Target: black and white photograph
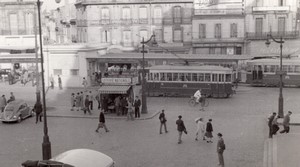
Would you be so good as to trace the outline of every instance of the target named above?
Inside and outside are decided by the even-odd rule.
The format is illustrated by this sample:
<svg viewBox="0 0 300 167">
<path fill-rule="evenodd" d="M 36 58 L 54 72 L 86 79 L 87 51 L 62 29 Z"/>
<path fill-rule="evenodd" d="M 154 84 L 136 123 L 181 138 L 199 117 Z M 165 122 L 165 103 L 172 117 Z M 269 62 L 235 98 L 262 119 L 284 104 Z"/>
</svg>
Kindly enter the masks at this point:
<svg viewBox="0 0 300 167">
<path fill-rule="evenodd" d="M 0 167 L 193 167 L 300 167 L 300 0 L 0 0 Z"/>
</svg>

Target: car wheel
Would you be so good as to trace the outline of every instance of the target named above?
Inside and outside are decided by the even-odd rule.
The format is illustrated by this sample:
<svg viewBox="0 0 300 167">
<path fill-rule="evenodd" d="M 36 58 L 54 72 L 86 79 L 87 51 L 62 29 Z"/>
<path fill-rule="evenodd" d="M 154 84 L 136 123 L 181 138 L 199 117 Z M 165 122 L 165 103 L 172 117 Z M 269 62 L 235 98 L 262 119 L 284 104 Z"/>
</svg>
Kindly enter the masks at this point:
<svg viewBox="0 0 300 167">
<path fill-rule="evenodd" d="M 19 124 L 22 120 L 21 116 L 18 116 L 17 121 Z"/>
</svg>

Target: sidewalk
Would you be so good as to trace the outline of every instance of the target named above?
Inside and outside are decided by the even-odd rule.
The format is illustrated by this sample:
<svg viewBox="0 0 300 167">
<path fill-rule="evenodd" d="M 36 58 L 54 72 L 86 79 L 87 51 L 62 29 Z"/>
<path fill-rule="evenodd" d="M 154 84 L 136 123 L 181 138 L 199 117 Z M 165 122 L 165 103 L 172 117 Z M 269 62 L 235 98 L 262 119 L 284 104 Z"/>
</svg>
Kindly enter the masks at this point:
<svg viewBox="0 0 300 167">
<path fill-rule="evenodd" d="M 47 102 L 47 116 L 50 117 L 58 117 L 79 118 L 84 118 L 97 119 L 99 118 L 100 110 L 97 108 L 98 104 L 96 101 L 94 101 L 92 115 L 86 114 L 81 110 L 77 111 L 78 110 L 71 111 L 71 107 L 66 107 L 71 105 L 70 97 L 72 93 L 76 93 L 84 90 L 81 88 L 69 88 L 67 89 L 60 90 L 58 89 L 49 89 L 47 92 L 46 98 Z M 141 114 L 141 117 L 136 119 L 139 120 L 143 120 L 150 119 L 156 116 L 160 112 L 150 107 L 154 105 L 148 105 L 148 112 L 145 114 Z M 127 119 L 127 117 L 125 116 L 117 116 L 116 113 L 105 113 L 107 119 Z M 99 88 L 97 87 L 91 87 L 87 90 L 90 91 L 90 90 L 94 92 Z M 140 90 L 135 90 L 133 91 L 137 92 Z M 150 102 L 151 104 L 151 99 Z"/>
</svg>

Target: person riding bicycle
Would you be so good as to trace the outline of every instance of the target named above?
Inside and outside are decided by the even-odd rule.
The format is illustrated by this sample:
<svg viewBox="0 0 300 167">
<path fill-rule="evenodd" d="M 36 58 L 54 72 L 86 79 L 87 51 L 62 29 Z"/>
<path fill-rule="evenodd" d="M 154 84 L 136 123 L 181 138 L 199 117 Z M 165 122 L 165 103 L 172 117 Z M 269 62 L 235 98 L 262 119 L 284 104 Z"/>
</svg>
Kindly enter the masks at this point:
<svg viewBox="0 0 300 167">
<path fill-rule="evenodd" d="M 202 101 L 202 90 L 200 89 L 198 90 L 194 93 L 194 97 L 196 98 L 196 102 L 199 103 L 203 102 Z"/>
</svg>

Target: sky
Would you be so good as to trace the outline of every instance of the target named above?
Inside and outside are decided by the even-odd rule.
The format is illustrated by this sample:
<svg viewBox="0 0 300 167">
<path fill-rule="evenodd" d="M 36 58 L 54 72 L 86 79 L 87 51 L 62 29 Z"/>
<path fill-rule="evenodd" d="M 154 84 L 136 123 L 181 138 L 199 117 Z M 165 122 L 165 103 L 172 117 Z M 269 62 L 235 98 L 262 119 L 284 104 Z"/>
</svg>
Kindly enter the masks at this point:
<svg viewBox="0 0 300 167">
<path fill-rule="evenodd" d="M 42 10 L 46 10 L 45 9 L 48 11 L 53 9 L 57 9 L 56 8 L 64 5 L 65 4 L 65 0 L 60 0 L 62 1 L 58 4 L 54 1 L 56 0 L 41 0 L 43 1 Z M 68 0 L 70 4 L 71 3 L 75 3 L 76 0 Z"/>
</svg>

